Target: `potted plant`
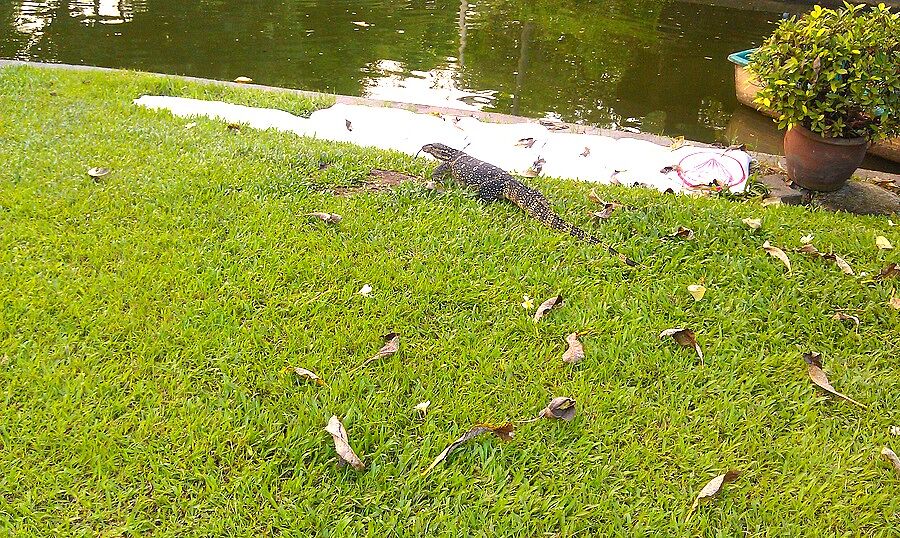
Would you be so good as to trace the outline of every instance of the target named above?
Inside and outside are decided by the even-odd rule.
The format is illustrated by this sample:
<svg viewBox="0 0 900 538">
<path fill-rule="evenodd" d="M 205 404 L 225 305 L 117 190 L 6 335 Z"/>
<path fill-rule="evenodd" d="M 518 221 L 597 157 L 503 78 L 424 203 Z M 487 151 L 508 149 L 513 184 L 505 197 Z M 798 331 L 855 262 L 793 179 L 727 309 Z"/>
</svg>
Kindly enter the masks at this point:
<svg viewBox="0 0 900 538">
<path fill-rule="evenodd" d="M 814 190 L 836 190 L 844 184 L 861 163 L 869 142 L 900 135 L 900 14 L 894 13 L 883 4 L 873 7 L 861 5 L 851 6 L 845 2 L 844 7 L 836 10 L 816 6 L 802 17 L 783 20 L 769 38 L 751 55 L 749 68 L 758 78 L 761 88 L 754 101 L 759 105 L 774 110 L 780 128 L 787 128 L 784 145 L 788 176 L 800 186 Z"/>
</svg>

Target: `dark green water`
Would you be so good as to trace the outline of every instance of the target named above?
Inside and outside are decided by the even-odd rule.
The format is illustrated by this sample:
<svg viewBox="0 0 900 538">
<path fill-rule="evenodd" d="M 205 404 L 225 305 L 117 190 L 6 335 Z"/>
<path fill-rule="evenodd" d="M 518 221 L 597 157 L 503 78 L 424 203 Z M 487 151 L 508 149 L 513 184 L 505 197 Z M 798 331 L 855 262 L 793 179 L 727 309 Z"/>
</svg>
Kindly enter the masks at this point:
<svg viewBox="0 0 900 538">
<path fill-rule="evenodd" d="M 725 56 L 760 43 L 783 13 L 803 11 L 807 5 L 766 0 L 593 0 L 424 0 L 402 1 L 373 0 L 0 0 L 0 57 L 129 68 L 223 79 L 247 76 L 262 84 L 425 102 L 447 97 L 459 104 L 536 117 L 550 116 L 616 128 L 674 135 L 705 141 L 754 138 L 762 150 L 776 151 L 779 138 L 769 121 L 741 108 L 734 97 L 733 68 Z"/>
</svg>

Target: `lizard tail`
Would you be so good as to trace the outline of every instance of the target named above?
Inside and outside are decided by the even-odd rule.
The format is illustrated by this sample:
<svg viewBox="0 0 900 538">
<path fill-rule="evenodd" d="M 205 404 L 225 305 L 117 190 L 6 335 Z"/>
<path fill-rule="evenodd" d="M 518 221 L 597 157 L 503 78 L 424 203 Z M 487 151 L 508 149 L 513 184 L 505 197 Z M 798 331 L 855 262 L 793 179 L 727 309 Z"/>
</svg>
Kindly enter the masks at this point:
<svg viewBox="0 0 900 538">
<path fill-rule="evenodd" d="M 578 227 L 562 219 L 550 206 L 548 201 L 539 191 L 532 189 L 517 181 L 508 181 L 503 190 L 503 196 L 525 211 L 528 215 L 549 227 L 553 229 L 567 233 L 583 241 L 593 244 L 603 245 L 601 240 Z M 610 246 L 605 246 L 608 252 L 629 266 L 636 266 L 637 263 Z"/>
</svg>

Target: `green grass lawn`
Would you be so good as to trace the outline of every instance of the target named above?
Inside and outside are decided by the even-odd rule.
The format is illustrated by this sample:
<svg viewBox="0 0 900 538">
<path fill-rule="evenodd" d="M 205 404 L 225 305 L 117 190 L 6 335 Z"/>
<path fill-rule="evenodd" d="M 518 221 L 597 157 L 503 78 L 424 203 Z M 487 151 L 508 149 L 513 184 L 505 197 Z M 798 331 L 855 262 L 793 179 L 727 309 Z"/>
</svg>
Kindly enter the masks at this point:
<svg viewBox="0 0 900 538">
<path fill-rule="evenodd" d="M 895 536 L 900 525 L 900 478 L 878 455 L 883 444 L 900 449 L 889 428 L 900 423 L 900 313 L 886 304 L 900 281 L 871 282 L 871 276 L 899 254 L 875 248 L 876 234 L 900 247 L 900 231 L 886 220 L 712 198 L 677 197 L 640 189 L 599 187 L 600 196 L 631 206 L 600 225 L 589 223 L 588 184 L 540 178 L 529 182 L 545 191 L 559 212 L 644 263 L 638 271 L 528 219 L 513 205 L 480 203 L 456 187 L 437 195 L 412 182 L 388 192 L 336 197 L 329 188 L 360 183 L 374 167 L 425 177 L 433 165 L 407 156 L 247 128 L 235 133 L 217 121 L 181 119 L 131 105 L 143 93 L 205 97 L 306 112 L 323 105 L 291 96 L 186 84 L 147 75 L 8 68 L 0 70 L 0 499 L 0 534 L 21 536 L 673 536 Z M 467 444 L 426 477 L 420 474 L 442 449 L 475 423 L 533 417 L 554 395 L 576 398 L 579 412 L 572 422 L 545 420 L 521 426 L 509 444 L 487 435 Z M 822 395 L 808 381 L 804 351 L 820 351 L 834 387 L 869 406 L 867 411 Z M 331 437 L 323 429 L 332 413 L 341 418 L 366 470 L 338 469 Z M 684 523 L 692 500 L 707 481 L 731 468 L 744 474 Z M 842 255 L 862 277 L 844 276 L 834 264 L 791 252 L 810 233 L 818 249 Z M 657 334 L 675 325 L 695 329 L 706 360 Z M 566 302 L 536 325 L 521 304 L 525 293 L 538 303 L 559 291 Z M 587 357 L 575 367 L 562 362 L 566 333 L 581 331 Z M 352 371 L 375 353 L 390 330 L 402 334 L 400 353 Z M 328 383 L 318 387 L 283 372 L 286 365 L 309 367 Z M 789 251 L 793 273 L 760 249 L 766 239 Z M 344 222 L 331 226 L 303 216 L 313 210 L 340 213 Z M 681 224 L 697 232 L 694 241 L 660 241 Z M 831 319 L 837 307 L 860 318 L 859 328 Z M 709 290 L 695 303 L 685 286 L 702 281 Z M 85 173 L 98 165 L 113 171 L 97 182 Z M 430 399 L 428 417 L 419 419 L 413 405 Z M 740 223 L 744 217 L 763 218 L 761 231 Z M 375 290 L 369 299 L 356 293 L 366 283 Z"/>
</svg>

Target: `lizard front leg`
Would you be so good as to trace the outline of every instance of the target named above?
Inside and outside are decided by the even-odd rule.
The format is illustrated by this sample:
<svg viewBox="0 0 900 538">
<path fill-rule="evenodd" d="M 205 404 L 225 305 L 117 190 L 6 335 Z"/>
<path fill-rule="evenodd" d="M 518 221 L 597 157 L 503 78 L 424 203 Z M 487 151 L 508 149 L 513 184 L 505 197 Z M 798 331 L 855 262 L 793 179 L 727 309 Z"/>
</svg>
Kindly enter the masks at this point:
<svg viewBox="0 0 900 538">
<path fill-rule="evenodd" d="M 431 178 L 434 181 L 439 181 L 443 182 L 446 177 L 450 175 L 451 171 L 450 163 L 446 162 L 442 162 L 433 172 Z"/>
</svg>

